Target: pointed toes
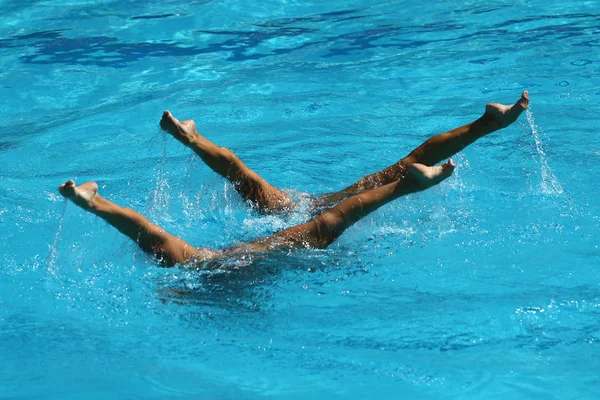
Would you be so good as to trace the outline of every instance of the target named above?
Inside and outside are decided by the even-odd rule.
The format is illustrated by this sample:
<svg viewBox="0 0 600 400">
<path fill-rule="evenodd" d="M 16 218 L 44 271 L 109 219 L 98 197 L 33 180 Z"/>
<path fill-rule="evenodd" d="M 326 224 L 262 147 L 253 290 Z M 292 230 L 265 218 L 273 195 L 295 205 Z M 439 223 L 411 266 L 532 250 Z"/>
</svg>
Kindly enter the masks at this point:
<svg viewBox="0 0 600 400">
<path fill-rule="evenodd" d="M 163 113 L 160 123 L 161 128 L 165 129 L 165 130 L 174 125 L 176 120 L 175 119 L 171 113 L 167 110 L 166 109 Z"/>
<path fill-rule="evenodd" d="M 76 186 L 74 181 L 73 180 L 69 180 L 64 183 L 65 184 L 60 185 L 58 189 L 61 194 L 66 195 L 73 191 Z"/>
<path fill-rule="evenodd" d="M 74 180 L 71 179 L 67 181 L 66 182 L 59 186 L 59 188 L 63 189 L 72 188 L 70 187 L 75 187 L 75 183 Z"/>
<path fill-rule="evenodd" d="M 442 165 L 442 175 L 446 178 L 452 175 L 456 167 L 456 165 L 453 160 L 454 159 L 449 159 L 447 162 Z"/>
<path fill-rule="evenodd" d="M 529 100 L 529 96 L 528 91 L 524 90 L 522 94 L 520 99 L 518 102 L 521 106 L 524 109 L 528 108 Z"/>
</svg>

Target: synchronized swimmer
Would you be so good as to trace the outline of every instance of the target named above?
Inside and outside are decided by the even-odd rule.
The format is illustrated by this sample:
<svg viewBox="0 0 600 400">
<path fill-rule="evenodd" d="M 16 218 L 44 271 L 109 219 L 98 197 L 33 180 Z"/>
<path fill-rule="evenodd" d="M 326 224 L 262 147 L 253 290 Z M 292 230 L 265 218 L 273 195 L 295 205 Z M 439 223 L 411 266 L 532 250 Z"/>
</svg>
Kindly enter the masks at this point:
<svg viewBox="0 0 600 400">
<path fill-rule="evenodd" d="M 100 217 L 138 244 L 142 250 L 155 256 L 160 264 L 170 267 L 178 264 L 195 265 L 235 254 L 264 253 L 275 251 L 291 251 L 302 248 L 325 248 L 338 238 L 348 227 L 375 210 L 398 197 L 427 189 L 441 182 L 452 175 L 455 166 L 451 158 L 440 166 L 435 165 L 449 158 L 480 138 L 513 123 L 528 106 L 529 102 L 528 92 L 524 91 L 518 101 L 510 106 L 494 103 L 487 105 L 483 116 L 471 123 L 431 137 L 398 162 L 378 172 L 365 176 L 355 183 L 340 191 L 319 196 L 314 205 L 323 211 L 311 221 L 283 230 L 268 237 L 232 246 L 220 251 L 206 248 L 195 248 L 180 238 L 170 234 L 134 210 L 122 207 L 101 197 L 96 182 L 88 182 L 78 186 L 71 179 L 59 187 L 59 192 L 80 207 Z M 289 195 L 270 184 L 247 166 L 232 152 L 209 141 L 198 133 L 194 121 L 178 121 L 169 111 L 165 111 L 160 122 L 160 127 L 195 152 L 212 170 L 229 180 L 237 192 L 262 213 L 275 213 L 293 209 L 294 203 Z"/>
</svg>

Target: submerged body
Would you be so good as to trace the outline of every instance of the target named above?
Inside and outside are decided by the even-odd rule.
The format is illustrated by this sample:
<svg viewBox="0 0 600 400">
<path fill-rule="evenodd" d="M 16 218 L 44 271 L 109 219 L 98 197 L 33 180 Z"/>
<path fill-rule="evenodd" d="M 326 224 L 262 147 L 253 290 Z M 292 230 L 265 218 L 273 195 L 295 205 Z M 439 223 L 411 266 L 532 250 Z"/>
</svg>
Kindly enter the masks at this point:
<svg viewBox="0 0 600 400">
<path fill-rule="evenodd" d="M 153 255 L 165 266 L 211 261 L 227 255 L 245 253 L 262 253 L 303 248 L 323 248 L 328 246 L 351 225 L 378 208 L 399 197 L 431 187 L 451 176 L 455 166 L 451 160 L 440 166 L 433 166 L 458 152 L 481 137 L 512 124 L 528 106 L 529 99 L 526 91 L 514 105 L 488 104 L 483 116 L 471 123 L 430 138 L 404 158 L 384 170 L 365 176 L 354 184 L 338 192 L 322 195 L 315 204 L 326 209 L 310 221 L 287 229 L 266 238 L 233 246 L 221 251 L 204 248 L 196 248 L 151 222 L 142 215 L 131 209 L 121 207 L 101 197 L 97 192 L 97 184 L 91 181 L 77 187 L 73 181 L 68 181 L 59 187 L 60 193 L 82 208 L 99 216 L 137 243 L 145 251 Z M 294 204 L 289 195 L 270 184 L 248 167 L 232 152 L 211 142 L 199 134 L 193 121 L 180 122 L 166 110 L 160 122 L 161 127 L 200 156 L 211 169 L 229 180 L 241 196 L 253 204 L 263 213 L 279 212 L 293 208 Z"/>
</svg>

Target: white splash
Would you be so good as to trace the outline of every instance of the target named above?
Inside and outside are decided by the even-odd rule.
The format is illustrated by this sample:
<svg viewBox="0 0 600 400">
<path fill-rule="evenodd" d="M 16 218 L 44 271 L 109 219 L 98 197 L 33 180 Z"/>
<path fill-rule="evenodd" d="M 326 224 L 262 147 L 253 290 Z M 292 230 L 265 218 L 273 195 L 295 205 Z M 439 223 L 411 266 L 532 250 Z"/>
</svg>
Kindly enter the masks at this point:
<svg viewBox="0 0 600 400">
<path fill-rule="evenodd" d="M 47 258 L 46 263 L 48 272 L 52 275 L 56 277 L 58 268 L 57 265 L 58 255 L 58 245 L 63 225 L 65 214 L 67 207 L 67 201 L 65 200 L 63 211 L 61 215 L 58 227 L 53 239 L 52 245 L 48 247 L 50 247 L 50 252 Z"/>
<path fill-rule="evenodd" d="M 171 189 L 168 179 L 168 174 L 166 166 L 167 159 L 166 144 L 166 135 L 163 131 L 162 140 L 163 138 L 162 144 L 161 159 L 154 177 L 156 180 L 155 186 L 151 193 L 151 197 L 147 211 L 150 216 L 156 218 L 164 220 L 171 220 L 169 213 L 169 209 Z"/>
<path fill-rule="evenodd" d="M 535 143 L 536 149 L 538 153 L 540 166 L 541 166 L 541 173 L 542 181 L 541 183 L 542 193 L 556 196 L 563 193 L 563 188 L 549 166 L 540 134 L 541 130 L 535 123 L 532 111 L 529 108 L 526 112 L 526 118 L 530 126 Z"/>
</svg>

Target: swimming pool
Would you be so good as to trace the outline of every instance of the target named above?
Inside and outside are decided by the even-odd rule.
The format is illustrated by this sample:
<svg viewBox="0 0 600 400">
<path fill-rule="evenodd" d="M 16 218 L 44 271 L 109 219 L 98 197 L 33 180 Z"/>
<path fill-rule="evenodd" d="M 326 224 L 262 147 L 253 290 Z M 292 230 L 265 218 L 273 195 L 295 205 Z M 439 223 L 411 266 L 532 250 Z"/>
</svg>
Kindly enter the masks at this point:
<svg viewBox="0 0 600 400">
<path fill-rule="evenodd" d="M 2 267 L 0 273 L 0 398 L 239 398 L 592 399 L 599 397 L 600 283 L 596 162 L 600 155 L 598 133 L 600 16 L 597 2 L 470 2 L 344 1 L 326 2 L 266 1 L 1 1 L 0 74 L 0 210 Z M 164 108 L 181 118 L 194 118 L 202 134 L 233 151 L 275 185 L 312 194 L 337 190 L 398 160 L 427 137 L 476 119 L 489 101 L 513 103 L 524 89 L 531 92 L 531 109 L 516 124 L 481 140 L 456 157 L 456 175 L 433 190 L 400 199 L 354 225 L 328 250 L 275 255 L 240 270 L 205 273 L 161 268 L 108 225 L 64 202 L 55 189 L 65 179 L 96 180 L 106 198 L 140 211 L 191 243 L 217 248 L 270 233 L 306 219 L 302 211 L 286 217 L 261 216 L 249 210 L 230 187 L 187 150 L 157 128 Z"/>
</svg>

